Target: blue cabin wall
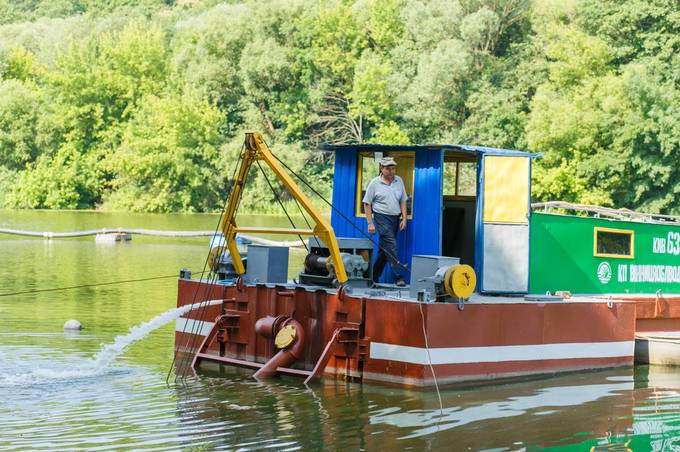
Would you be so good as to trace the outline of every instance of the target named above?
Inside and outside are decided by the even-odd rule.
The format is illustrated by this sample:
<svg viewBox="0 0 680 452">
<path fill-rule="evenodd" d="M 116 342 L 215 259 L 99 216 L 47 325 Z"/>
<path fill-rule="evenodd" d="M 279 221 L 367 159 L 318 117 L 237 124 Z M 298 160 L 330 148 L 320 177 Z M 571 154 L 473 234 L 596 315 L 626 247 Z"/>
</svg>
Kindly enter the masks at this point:
<svg viewBox="0 0 680 452">
<path fill-rule="evenodd" d="M 409 256 L 409 265 L 411 254 L 437 255 L 441 254 L 441 241 L 442 233 L 441 229 L 443 208 L 443 199 L 442 195 L 443 185 L 443 151 L 428 150 L 416 152 L 414 185 L 413 218 L 410 229 L 412 236 L 419 237 L 418 241 L 413 241 Z"/>
<path fill-rule="evenodd" d="M 353 221 L 355 225 L 363 231 L 367 231 L 367 225 L 365 219 L 360 217 L 355 217 L 355 208 L 357 173 L 357 154 L 356 150 L 350 149 L 340 149 L 335 152 L 335 159 L 333 183 L 332 203 L 335 208 L 344 215 Z M 332 210 L 331 215 L 331 224 L 337 237 L 350 237 L 363 238 L 364 236 L 358 231 L 345 219 L 335 210 Z"/>
<path fill-rule="evenodd" d="M 443 151 L 429 149 L 415 152 L 414 186 L 412 219 L 408 221 L 408 228 L 397 236 L 399 260 L 410 266 L 412 255 L 417 254 L 439 255 L 441 251 L 441 241 L 443 157 Z M 342 215 L 332 210 L 331 223 L 337 237 L 351 237 L 364 238 L 367 233 L 367 219 L 355 215 L 358 156 L 357 149 L 345 148 L 336 150 L 335 155 L 334 182 L 332 200 L 334 206 Z M 393 275 L 386 271 L 382 281 L 393 282 Z M 377 256 L 378 248 L 374 247 L 373 257 Z M 377 242 L 378 237 L 375 233 L 372 238 Z M 343 215 L 350 219 L 354 226 L 342 216 Z M 411 275 L 405 275 L 409 280 Z"/>
</svg>

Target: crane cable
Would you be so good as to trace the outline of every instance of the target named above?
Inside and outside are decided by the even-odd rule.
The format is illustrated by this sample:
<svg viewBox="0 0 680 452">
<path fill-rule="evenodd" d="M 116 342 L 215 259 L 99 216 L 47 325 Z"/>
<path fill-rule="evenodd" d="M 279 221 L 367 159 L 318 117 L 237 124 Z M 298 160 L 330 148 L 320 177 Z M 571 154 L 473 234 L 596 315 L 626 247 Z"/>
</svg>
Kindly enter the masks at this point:
<svg viewBox="0 0 680 452">
<path fill-rule="evenodd" d="M 266 182 L 273 194 L 276 200 L 282 208 L 284 213 L 288 219 L 293 229 L 297 229 L 296 225 L 287 211 L 281 200 L 279 195 L 274 188 L 258 160 L 255 161 L 263 176 Z M 307 245 L 300 234 L 297 234 L 298 237 L 303 244 L 307 252 L 309 253 L 309 249 L 308 249 Z"/>
<path fill-rule="evenodd" d="M 280 163 L 292 174 L 296 177 L 317 196 L 337 213 L 345 220 L 356 230 L 381 250 L 397 264 L 402 269 L 410 273 L 410 270 L 407 265 L 401 262 L 398 258 L 374 240 L 371 236 L 366 233 L 344 214 L 316 190 L 303 178 L 293 170 L 280 159 L 272 153 L 275 159 Z"/>
<path fill-rule="evenodd" d="M 401 268 L 410 273 L 410 269 L 389 251 L 374 240 L 371 236 L 367 234 L 345 215 L 316 190 L 301 176 L 291 168 L 277 156 L 272 153 L 273 157 L 293 175 L 312 191 L 312 192 L 336 212 L 356 230 L 382 251 L 396 263 Z M 189 354 L 193 353 L 197 335 L 205 322 L 205 318 L 207 303 L 199 308 L 199 322 L 194 322 L 186 346 L 190 343 Z M 243 159 L 243 152 L 245 148 L 245 143 L 244 143 L 235 166 L 231 180 L 234 180 L 238 168 Z M 258 164 L 266 180 L 292 224 L 292 222 L 271 184 L 258 162 Z M 213 288 L 217 281 L 217 276 L 211 272 L 211 277 L 208 281 L 208 285 L 205 292 Z M 178 352 L 176 348 L 166 379 L 167 383 L 178 356 Z M 182 379 L 185 375 L 184 373 L 191 364 L 187 364 L 179 368 L 176 377 Z M 215 232 L 217 234 L 221 220 L 225 213 L 230 194 L 223 207 Z M 208 252 L 201 276 L 205 273 L 210 254 Z M 199 285 L 194 292 L 193 300 L 192 304 L 195 303 Z M 189 322 L 185 322 L 182 333 L 186 333 L 186 327 Z M 234 185 L 232 185 L 231 193 L 233 193 Z M 303 217 L 307 223 L 306 217 L 303 214 Z M 241 198 L 237 201 L 240 205 Z M 244 179 L 243 185 L 246 184 Z M 245 178 L 247 180 L 247 173 Z"/>
<path fill-rule="evenodd" d="M 190 335 L 185 342 L 185 348 L 188 348 L 189 356 L 195 345 L 196 332 L 199 332 L 206 320 L 204 320 L 207 308 L 207 303 L 199 306 L 199 321 L 192 324 Z M 232 192 L 235 188 L 235 183 L 231 188 L 230 196 L 226 198 L 215 228 L 215 235 L 217 234 L 229 200 Z M 191 362 L 180 363 L 175 375 L 175 382 L 178 379 L 182 380 Z M 169 382 L 170 376 L 179 356 L 178 347 L 174 348 L 173 359 L 169 367 L 166 379 L 166 384 Z M 233 173 L 230 181 L 235 181 L 236 173 L 242 160 L 243 153 L 245 148 L 245 142 L 241 148 L 238 158 L 234 165 Z M 216 283 L 218 276 L 211 271 L 207 287 L 204 286 L 206 291 L 211 290 Z M 205 273 L 209 262 L 210 252 L 208 252 L 201 273 L 201 278 Z M 198 294 L 199 289 L 203 285 L 197 285 L 192 296 L 192 304 L 196 303 L 196 299 Z M 181 333 L 187 333 L 187 328 L 188 322 L 185 322 L 183 327 Z"/>
<path fill-rule="evenodd" d="M 199 320 L 193 323 L 190 333 L 190 337 L 186 341 L 185 346 L 189 355 L 193 355 L 197 350 L 200 345 L 196 345 L 198 334 L 205 323 L 205 319 L 207 304 L 199 307 Z M 262 173 L 268 185 L 291 224 L 294 229 L 296 229 L 296 225 L 288 213 L 280 198 L 259 162 L 255 161 L 258 167 Z M 187 372 L 190 365 L 187 359 L 176 372 L 176 378 L 183 379 Z M 234 172 L 232 176 L 233 181 L 240 164 L 243 165 L 243 153 L 245 146 L 245 142 L 238 159 L 234 167 Z M 208 285 L 205 290 L 206 293 L 216 285 L 217 279 L 217 275 L 211 272 L 211 276 L 208 281 Z M 166 380 L 167 384 L 173 367 L 176 362 L 178 353 L 176 350 Z M 231 192 L 222 210 L 215 233 L 216 233 L 227 206 L 228 201 L 231 197 Z M 298 237 L 308 251 L 307 245 L 299 234 Z M 182 333 L 186 333 L 186 329 L 188 322 L 185 322 Z M 198 286 L 194 293 L 194 303 L 198 290 Z M 303 218 L 309 226 L 309 223 L 303 214 Z M 248 175 L 246 174 L 243 184 L 244 185 Z M 234 189 L 232 185 L 232 194 Z M 301 209 L 298 203 L 298 209 Z M 240 205 L 241 198 L 238 202 Z"/>
</svg>

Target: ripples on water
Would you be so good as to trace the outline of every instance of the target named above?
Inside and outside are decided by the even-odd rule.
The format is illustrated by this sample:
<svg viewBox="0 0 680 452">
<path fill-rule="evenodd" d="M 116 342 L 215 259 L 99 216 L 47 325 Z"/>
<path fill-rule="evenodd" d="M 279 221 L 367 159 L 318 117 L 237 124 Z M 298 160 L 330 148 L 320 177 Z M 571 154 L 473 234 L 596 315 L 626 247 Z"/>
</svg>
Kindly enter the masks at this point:
<svg viewBox="0 0 680 452">
<path fill-rule="evenodd" d="M 676 438 L 680 429 L 680 385 L 672 374 L 639 367 L 637 376 L 619 370 L 511 384 L 444 391 L 441 413 L 435 394 L 359 384 L 331 383 L 305 388 L 298 379 L 284 379 L 265 384 L 251 380 L 249 372 L 213 367 L 195 378 L 165 386 L 165 374 L 147 366 L 123 362 L 95 375 L 80 375 L 74 370 L 91 362 L 93 357 L 37 347 L 5 346 L 0 349 L 0 448 L 10 450 L 82 448 L 90 450 L 145 448 L 164 450 L 193 448 L 230 449 L 319 450 L 323 449 L 376 450 L 390 449 L 435 450 L 491 449 L 508 450 L 573 447 L 589 449 L 593 445 L 628 442 L 634 450 L 671 450 L 680 444 Z"/>
<path fill-rule="evenodd" d="M 328 382 L 307 388 L 297 379 L 283 379 L 264 384 L 251 380 L 250 372 L 213 367 L 202 371 L 199 377 L 166 385 L 164 380 L 172 358 L 173 326 L 166 326 L 131 344 L 121 356 L 105 365 L 93 365 L 109 344 L 116 344 L 129 328 L 175 307 L 176 281 L 162 281 L 15 297 L 0 297 L 0 450 L 72 449 L 105 450 L 137 449 L 176 450 L 196 449 L 261 450 L 537 450 L 541 449 L 568 450 L 676 450 L 680 449 L 680 371 L 670 368 L 646 367 L 577 374 L 513 383 L 443 391 L 441 412 L 436 394 L 388 387 Z M 181 267 L 202 264 L 206 245 L 201 240 L 176 242 L 135 238 L 132 243 L 101 248 L 86 240 L 47 243 L 40 240 L 6 240 L 0 239 L 4 262 L 0 267 L 0 293 L 35 287 L 52 287 L 173 273 Z M 189 218 L 191 226 L 182 227 L 182 220 L 171 216 L 131 217 L 119 224 L 103 223 L 96 214 L 40 213 L 40 222 L 48 215 L 68 215 L 68 229 L 111 226 L 162 227 L 163 218 L 169 217 L 166 229 L 211 229 L 214 218 Z M 63 333 L 60 328 L 68 318 L 78 318 L 86 327 L 81 333 Z M 35 230 L 29 215 L 26 223 L 3 226 Z"/>
</svg>

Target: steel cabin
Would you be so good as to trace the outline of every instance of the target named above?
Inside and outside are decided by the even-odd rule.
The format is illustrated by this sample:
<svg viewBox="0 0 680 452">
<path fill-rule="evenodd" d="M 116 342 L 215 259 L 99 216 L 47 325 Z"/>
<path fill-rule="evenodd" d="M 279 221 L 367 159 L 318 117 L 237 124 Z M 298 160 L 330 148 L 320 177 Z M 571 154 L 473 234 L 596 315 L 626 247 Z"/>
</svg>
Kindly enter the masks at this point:
<svg viewBox="0 0 680 452">
<path fill-rule="evenodd" d="M 336 209 L 331 215 L 331 224 L 338 237 L 362 237 L 368 228 L 361 200 L 369 181 L 378 174 L 377 160 L 384 156 L 392 156 L 397 162 L 397 173 L 403 180 L 409 196 L 408 211 L 408 228 L 398 236 L 399 260 L 409 265 L 413 255 L 438 255 L 459 257 L 462 263 L 473 266 L 477 274 L 478 291 L 483 293 L 520 294 L 529 292 L 530 221 L 531 199 L 531 160 L 541 154 L 468 145 L 388 145 L 365 144 L 361 145 L 325 145 L 320 149 L 335 152 L 335 168 L 332 203 Z M 381 280 L 392 282 L 392 276 L 386 269 Z"/>
</svg>

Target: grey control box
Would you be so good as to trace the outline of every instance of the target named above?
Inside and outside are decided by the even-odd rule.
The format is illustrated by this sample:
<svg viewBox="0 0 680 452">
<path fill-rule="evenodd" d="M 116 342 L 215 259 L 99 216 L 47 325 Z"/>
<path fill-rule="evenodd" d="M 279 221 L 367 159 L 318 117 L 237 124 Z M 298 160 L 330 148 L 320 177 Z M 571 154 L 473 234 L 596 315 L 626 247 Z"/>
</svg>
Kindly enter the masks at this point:
<svg viewBox="0 0 680 452">
<path fill-rule="evenodd" d="M 278 283 L 283 284 L 287 283 L 289 247 L 274 246 L 256 245 L 252 244 L 248 246 L 248 262 L 246 276 L 249 282 L 256 283 Z"/>
<path fill-rule="evenodd" d="M 409 296 L 416 299 L 418 292 L 424 289 L 430 293 L 430 296 L 434 296 L 435 292 L 434 283 L 433 279 L 426 279 L 434 277 L 438 269 L 442 267 L 456 265 L 460 263 L 460 258 L 443 256 L 427 255 L 412 255 L 411 280 Z"/>
</svg>

